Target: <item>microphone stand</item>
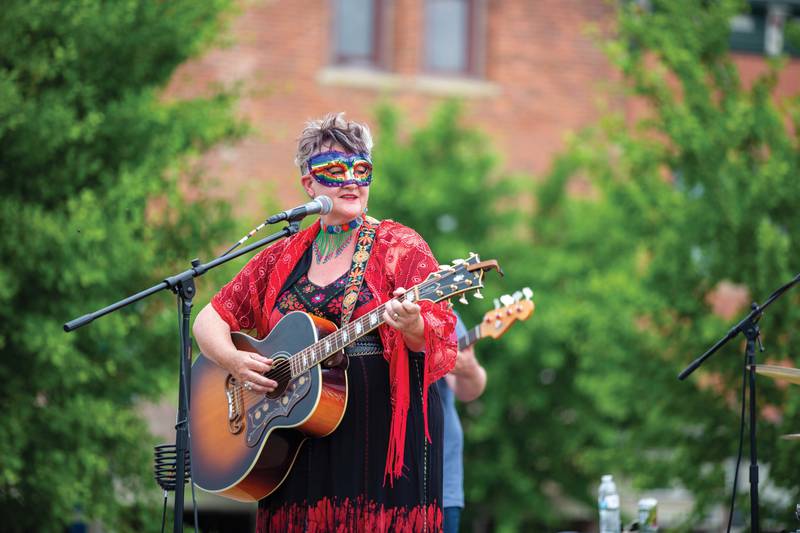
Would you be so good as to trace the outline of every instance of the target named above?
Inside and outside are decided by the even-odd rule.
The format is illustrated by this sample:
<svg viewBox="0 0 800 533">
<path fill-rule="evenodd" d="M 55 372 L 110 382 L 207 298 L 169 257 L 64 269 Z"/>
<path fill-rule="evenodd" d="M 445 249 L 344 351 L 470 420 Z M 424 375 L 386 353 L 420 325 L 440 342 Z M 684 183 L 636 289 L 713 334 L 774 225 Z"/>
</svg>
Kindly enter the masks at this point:
<svg viewBox="0 0 800 533">
<path fill-rule="evenodd" d="M 158 478 L 159 483 L 165 491 L 174 487 L 175 492 L 173 533 L 183 533 L 184 486 L 187 472 L 191 475 L 190 461 L 189 408 L 190 402 L 189 393 L 191 381 L 192 343 L 189 326 L 193 299 L 195 292 L 194 278 L 202 275 L 208 271 L 231 260 L 279 239 L 295 234 L 299 231 L 299 219 L 292 221 L 280 231 L 235 252 L 217 258 L 202 265 L 198 258 L 191 261 L 192 268 L 166 278 L 160 283 L 108 306 L 65 323 L 63 329 L 68 333 L 91 322 L 96 319 L 165 289 L 169 289 L 178 296 L 181 347 L 180 353 L 179 403 L 176 420 L 175 473 L 176 478 L 174 482 L 170 479 L 164 482 Z M 172 465 L 160 465 L 157 451 L 156 470 L 171 471 Z M 198 524 L 195 517 L 195 529 Z M 197 513 L 196 504 L 194 508 Z"/>
<path fill-rule="evenodd" d="M 718 341 L 702 355 L 696 359 L 679 374 L 678 379 L 684 380 L 725 344 L 740 333 L 744 334 L 746 340 L 745 357 L 745 363 L 749 376 L 745 386 L 749 388 L 749 430 L 750 452 L 750 468 L 749 472 L 751 531 L 759 533 L 758 487 L 759 469 L 757 461 L 756 436 L 756 378 L 755 345 L 758 341 L 760 350 L 764 351 L 760 338 L 760 331 L 758 323 L 766 308 L 787 291 L 800 282 L 800 273 L 789 282 L 774 291 L 761 307 L 755 301 L 751 306 L 751 311 L 722 338 Z M 737 489 L 734 485 L 734 494 Z"/>
</svg>

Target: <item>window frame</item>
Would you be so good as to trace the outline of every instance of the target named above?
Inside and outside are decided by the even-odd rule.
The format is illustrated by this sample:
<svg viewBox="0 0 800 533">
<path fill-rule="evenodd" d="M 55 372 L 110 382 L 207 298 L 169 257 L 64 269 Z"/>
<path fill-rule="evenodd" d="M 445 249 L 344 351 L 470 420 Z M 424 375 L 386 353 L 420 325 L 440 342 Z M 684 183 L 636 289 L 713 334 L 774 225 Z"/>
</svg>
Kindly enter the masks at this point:
<svg viewBox="0 0 800 533">
<path fill-rule="evenodd" d="M 466 37 L 465 64 L 463 69 L 457 70 L 450 70 L 433 67 L 430 63 L 428 54 L 430 45 L 427 30 L 427 8 L 429 3 L 437 0 L 424 0 L 421 2 L 423 22 L 421 35 L 422 43 L 421 52 L 422 56 L 421 61 L 422 71 L 427 75 L 447 77 L 456 77 L 479 78 L 483 76 L 484 72 L 483 56 L 485 45 L 485 30 L 486 22 L 485 0 L 461 0 L 467 4 L 466 27 Z"/>
<path fill-rule="evenodd" d="M 383 0 L 366 0 L 372 3 L 373 12 L 371 32 L 372 42 L 370 53 L 364 57 L 347 56 L 339 51 L 339 32 L 347 26 L 338 23 L 338 9 L 340 0 L 333 0 L 330 4 L 331 8 L 330 25 L 332 41 L 330 63 L 336 67 L 355 67 L 381 69 L 385 67 L 386 60 L 385 47 L 381 39 L 383 34 L 382 28 L 385 23 L 385 15 L 386 7 Z"/>
<path fill-rule="evenodd" d="M 786 17 L 783 28 L 784 37 L 781 55 L 796 57 L 800 56 L 800 50 L 794 46 L 785 37 L 786 27 L 793 22 L 797 22 L 800 17 L 800 2 L 796 1 L 790 2 L 782 2 L 771 0 L 750 0 L 748 4 L 750 9 L 741 15 L 750 17 L 753 24 L 753 30 L 750 34 L 739 31 L 732 27 L 729 39 L 729 50 L 735 54 L 749 54 L 763 56 L 768 56 L 765 45 L 767 25 L 767 20 L 769 16 L 769 9 L 771 4 L 780 4 L 787 9 Z"/>
</svg>

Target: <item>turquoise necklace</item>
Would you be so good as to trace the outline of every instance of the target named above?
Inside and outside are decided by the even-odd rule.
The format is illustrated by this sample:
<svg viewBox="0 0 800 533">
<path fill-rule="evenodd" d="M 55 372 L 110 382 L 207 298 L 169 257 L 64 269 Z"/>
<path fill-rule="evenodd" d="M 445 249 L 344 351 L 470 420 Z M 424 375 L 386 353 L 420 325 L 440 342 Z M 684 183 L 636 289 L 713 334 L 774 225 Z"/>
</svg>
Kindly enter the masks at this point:
<svg viewBox="0 0 800 533">
<path fill-rule="evenodd" d="M 321 229 L 314 241 L 312 247 L 315 260 L 317 264 L 324 264 L 341 255 L 348 245 L 355 233 L 353 230 L 362 224 L 363 218 L 359 216 L 355 219 L 347 223 L 339 225 L 325 225 L 320 218 Z"/>
</svg>

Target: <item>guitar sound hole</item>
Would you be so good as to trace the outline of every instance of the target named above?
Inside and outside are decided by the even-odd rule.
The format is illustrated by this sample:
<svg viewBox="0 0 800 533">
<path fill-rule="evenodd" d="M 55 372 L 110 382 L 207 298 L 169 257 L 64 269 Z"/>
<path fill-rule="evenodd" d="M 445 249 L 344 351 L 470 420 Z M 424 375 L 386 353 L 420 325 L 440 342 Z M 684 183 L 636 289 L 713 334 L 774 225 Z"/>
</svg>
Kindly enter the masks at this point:
<svg viewBox="0 0 800 533">
<path fill-rule="evenodd" d="M 273 368 L 264 375 L 264 376 L 277 382 L 277 388 L 271 392 L 266 393 L 266 396 L 271 399 L 275 399 L 284 394 L 291 380 L 291 374 L 289 370 L 289 361 L 286 359 L 276 359 Z"/>
</svg>

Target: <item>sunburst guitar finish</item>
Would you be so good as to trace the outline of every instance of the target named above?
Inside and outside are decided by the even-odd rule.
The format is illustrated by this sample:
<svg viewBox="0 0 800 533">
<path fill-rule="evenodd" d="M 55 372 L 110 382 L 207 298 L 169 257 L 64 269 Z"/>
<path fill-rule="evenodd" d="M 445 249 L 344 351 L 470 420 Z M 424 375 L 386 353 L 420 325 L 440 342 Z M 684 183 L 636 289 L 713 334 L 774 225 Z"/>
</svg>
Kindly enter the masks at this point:
<svg viewBox="0 0 800 533">
<path fill-rule="evenodd" d="M 288 473 L 304 440 L 309 437 L 321 437 L 329 434 L 340 424 L 347 402 L 346 372 L 344 368 L 324 368 L 318 364 L 295 378 L 278 379 L 279 386 L 275 393 L 266 396 L 247 391 L 226 371 L 201 354 L 192 366 L 191 418 L 191 449 L 193 482 L 201 489 L 241 501 L 257 501 L 276 490 Z M 325 320 L 300 312 L 286 314 L 266 338 L 260 341 L 241 333 L 231 334 L 237 349 L 258 353 L 275 360 L 275 365 L 335 330 L 336 326 Z"/>
</svg>

